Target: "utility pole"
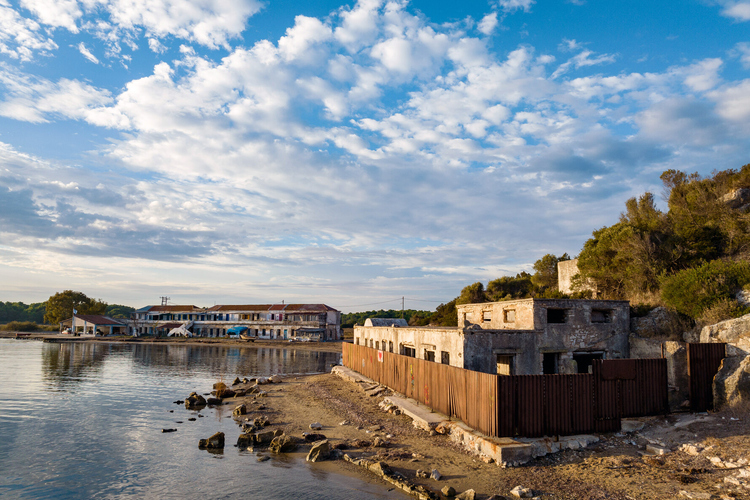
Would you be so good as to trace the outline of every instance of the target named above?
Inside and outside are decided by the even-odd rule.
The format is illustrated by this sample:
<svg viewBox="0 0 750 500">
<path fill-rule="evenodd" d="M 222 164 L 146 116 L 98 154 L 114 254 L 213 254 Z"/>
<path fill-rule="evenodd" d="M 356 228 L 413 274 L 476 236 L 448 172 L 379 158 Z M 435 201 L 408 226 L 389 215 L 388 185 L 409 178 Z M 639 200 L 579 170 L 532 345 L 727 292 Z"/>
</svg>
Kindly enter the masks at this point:
<svg viewBox="0 0 750 500">
<path fill-rule="evenodd" d="M 402 295 L 402 303 L 401 314 L 401 318 L 404 319 L 404 298 Z"/>
</svg>

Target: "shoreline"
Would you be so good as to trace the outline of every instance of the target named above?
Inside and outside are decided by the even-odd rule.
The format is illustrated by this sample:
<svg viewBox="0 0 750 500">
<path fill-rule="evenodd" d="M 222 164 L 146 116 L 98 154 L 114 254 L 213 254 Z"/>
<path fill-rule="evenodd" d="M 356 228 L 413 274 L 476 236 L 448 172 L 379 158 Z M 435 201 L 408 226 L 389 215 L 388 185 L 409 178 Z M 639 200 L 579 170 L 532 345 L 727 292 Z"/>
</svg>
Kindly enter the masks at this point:
<svg viewBox="0 0 750 500">
<path fill-rule="evenodd" d="M 434 498 L 454 498 L 441 493 L 442 488 L 451 487 L 457 496 L 468 489 L 475 492 L 462 498 L 489 499 L 516 498 L 509 492 L 517 486 L 533 490 L 534 498 L 562 500 L 636 500 L 708 498 L 712 495 L 724 500 L 750 499 L 750 487 L 735 485 L 737 469 L 717 464 L 731 464 L 738 460 L 750 466 L 750 426 L 745 415 L 739 418 L 724 414 L 697 415 L 683 414 L 642 418 L 643 429 L 631 433 L 599 434 L 599 441 L 586 449 L 568 450 L 534 459 L 522 466 L 505 468 L 493 463 L 486 463 L 458 446 L 447 436 L 418 429 L 406 415 L 385 411 L 380 403 L 387 394 L 371 397 L 358 385 L 329 373 L 325 374 L 282 377 L 280 382 L 255 386 L 258 393 L 224 399 L 221 404 L 204 410 L 227 413 L 244 404 L 248 413 L 234 416 L 238 433 L 226 436 L 226 448 L 232 447 L 245 427 L 256 419 L 267 419 L 268 425 L 254 430 L 257 434 L 276 431 L 299 441 L 295 454 L 307 453 L 312 443 L 303 441 L 303 433 L 319 433 L 329 440 L 331 447 L 340 449 L 339 456 L 326 465 L 347 474 L 356 474 L 368 480 L 391 480 L 382 476 L 383 465 L 413 487 L 411 495 L 423 498 L 426 490 Z M 647 453 L 646 448 L 660 442 L 667 451 L 662 455 Z M 252 449 L 259 455 L 274 456 L 265 446 Z M 680 446 L 687 443 L 699 450 L 695 455 Z M 253 384 L 239 384 L 229 387 L 246 391 Z M 439 480 L 429 478 L 434 469 L 441 475 Z M 320 431 L 309 428 L 312 423 L 322 424 Z"/>
<path fill-rule="evenodd" d="M 0 332 L 0 338 L 17 340 L 16 333 L 24 334 L 29 333 L 28 337 L 19 340 L 33 340 L 49 342 L 87 342 L 110 343 L 122 343 L 129 344 L 133 343 L 179 345 L 218 346 L 260 348 L 275 348 L 338 353 L 342 351 L 341 345 L 343 341 L 317 342 L 295 342 L 259 339 L 251 341 L 217 338 L 190 338 L 116 337 L 79 337 L 57 333 L 35 332 Z"/>
</svg>

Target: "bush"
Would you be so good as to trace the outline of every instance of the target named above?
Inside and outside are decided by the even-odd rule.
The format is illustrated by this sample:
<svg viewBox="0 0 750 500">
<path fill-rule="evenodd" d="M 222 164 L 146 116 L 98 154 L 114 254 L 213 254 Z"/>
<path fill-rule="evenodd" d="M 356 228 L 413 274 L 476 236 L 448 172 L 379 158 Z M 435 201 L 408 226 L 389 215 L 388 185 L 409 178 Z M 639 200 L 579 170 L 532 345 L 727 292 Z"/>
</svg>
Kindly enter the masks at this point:
<svg viewBox="0 0 750 500">
<path fill-rule="evenodd" d="M 729 298 L 731 299 L 724 299 L 716 303 L 704 311 L 699 320 L 702 325 L 711 325 L 730 319 L 737 318 L 746 314 L 750 313 L 750 308 L 741 306 L 735 299 Z"/>
<path fill-rule="evenodd" d="M 35 322 L 26 321 L 24 322 L 16 321 L 12 321 L 2 326 L 1 325 L 0 329 L 7 331 L 31 332 L 38 331 L 41 329 Z"/>
<path fill-rule="evenodd" d="M 715 260 L 693 268 L 687 269 L 671 275 L 661 277 L 661 290 L 662 298 L 665 304 L 692 318 L 697 319 L 706 311 L 724 301 L 734 299 L 735 294 L 750 282 L 750 263 L 742 261 L 738 262 Z"/>
</svg>

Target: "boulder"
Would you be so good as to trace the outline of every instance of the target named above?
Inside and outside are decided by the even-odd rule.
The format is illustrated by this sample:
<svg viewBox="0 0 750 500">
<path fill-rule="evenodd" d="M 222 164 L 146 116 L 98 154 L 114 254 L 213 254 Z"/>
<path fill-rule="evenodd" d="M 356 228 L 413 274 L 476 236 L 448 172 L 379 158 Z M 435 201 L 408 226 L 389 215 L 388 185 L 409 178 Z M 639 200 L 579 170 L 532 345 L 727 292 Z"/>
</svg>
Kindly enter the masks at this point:
<svg viewBox="0 0 750 500">
<path fill-rule="evenodd" d="M 272 383 L 281 383 L 283 380 L 281 376 L 279 375 L 273 375 L 267 380 Z"/>
<path fill-rule="evenodd" d="M 269 448 L 271 452 L 278 453 L 285 453 L 293 451 L 297 448 L 298 444 L 298 438 L 289 435 L 283 434 L 276 437 L 271 441 Z"/>
<path fill-rule="evenodd" d="M 457 500 L 475 500 L 476 496 L 476 492 L 472 489 L 468 489 L 455 497 L 456 499 Z"/>
<path fill-rule="evenodd" d="M 205 398 L 199 394 L 193 392 L 183 401 L 187 409 L 191 409 L 200 408 L 206 406 L 207 402 Z"/>
<path fill-rule="evenodd" d="M 437 469 L 434 469 L 431 471 L 430 478 L 431 479 L 438 481 L 442 478 L 442 476 Z"/>
<path fill-rule="evenodd" d="M 221 405 L 221 399 L 213 397 L 209 397 L 206 401 L 208 405 Z"/>
<path fill-rule="evenodd" d="M 217 389 L 216 392 L 216 397 L 220 399 L 230 398 L 235 396 L 235 392 L 234 391 L 230 389 L 225 387 L 224 389 Z"/>
<path fill-rule="evenodd" d="M 253 446 L 255 443 L 255 434 L 251 433 L 244 433 L 239 435 L 236 446 L 240 448 L 247 448 Z"/>
<path fill-rule="evenodd" d="M 331 447 L 329 441 L 326 439 L 320 441 L 316 441 L 312 446 L 305 460 L 311 462 L 316 462 L 321 461 L 326 459 L 330 456 L 331 452 Z"/>
<path fill-rule="evenodd" d="M 441 489 L 441 492 L 444 496 L 449 497 L 455 496 L 456 492 L 454 488 L 451 486 L 446 486 Z"/>
<path fill-rule="evenodd" d="M 277 435 L 276 431 L 268 431 L 254 434 L 254 440 L 255 444 L 266 445 L 270 444 Z"/>
<path fill-rule="evenodd" d="M 381 476 L 388 475 L 392 474 L 392 469 L 384 462 L 375 462 L 368 466 L 368 469 L 372 472 Z"/>
<path fill-rule="evenodd" d="M 239 416 L 247 414 L 247 408 L 245 404 L 241 404 L 234 408 L 233 412 L 233 416 Z"/>
<path fill-rule="evenodd" d="M 199 442 L 199 448 L 204 449 L 223 449 L 225 442 L 225 436 L 223 432 L 218 432 L 206 439 L 201 439 Z"/>
<path fill-rule="evenodd" d="M 216 382 L 218 383 L 214 383 L 213 386 L 214 391 L 222 390 L 227 388 L 227 385 L 223 382 Z"/>
<path fill-rule="evenodd" d="M 713 387 L 714 405 L 715 409 L 720 409 L 723 407 L 733 407 L 745 402 L 750 401 L 750 356 L 731 356 L 723 359 L 722 363 L 718 372 L 714 378 Z"/>
<path fill-rule="evenodd" d="M 309 427 L 312 430 L 322 430 L 323 427 L 321 423 L 316 422 L 310 424 Z"/>
<path fill-rule="evenodd" d="M 262 416 L 255 418 L 253 421 L 253 425 L 258 428 L 261 428 L 269 425 L 269 421 L 267 417 L 263 416 Z"/>
<path fill-rule="evenodd" d="M 533 490 L 529 488 L 525 488 L 519 485 L 513 488 L 510 492 L 512 496 L 519 498 L 533 498 L 534 494 L 533 495 Z"/>
<path fill-rule="evenodd" d="M 238 385 L 242 382 L 241 381 L 238 376 L 237 378 L 235 378 L 232 384 L 234 387 L 234 385 Z"/>
</svg>

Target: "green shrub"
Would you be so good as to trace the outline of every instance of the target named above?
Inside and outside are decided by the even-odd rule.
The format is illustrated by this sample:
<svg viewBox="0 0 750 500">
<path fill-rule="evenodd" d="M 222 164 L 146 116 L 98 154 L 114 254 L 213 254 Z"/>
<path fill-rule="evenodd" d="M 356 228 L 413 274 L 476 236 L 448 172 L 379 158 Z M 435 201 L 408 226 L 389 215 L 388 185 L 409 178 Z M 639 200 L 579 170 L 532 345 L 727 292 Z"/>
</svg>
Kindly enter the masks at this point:
<svg viewBox="0 0 750 500">
<path fill-rule="evenodd" d="M 743 261 L 734 262 L 719 260 L 715 260 L 699 266 L 661 277 L 661 295 L 665 304 L 695 319 L 699 318 L 704 312 L 723 301 L 734 299 L 735 294 L 750 282 L 750 263 Z"/>
<path fill-rule="evenodd" d="M 12 321 L 0 327 L 2 329 L 6 331 L 34 332 L 40 330 L 40 327 L 34 322 L 27 321 L 23 322 L 17 321 Z"/>
<path fill-rule="evenodd" d="M 724 299 L 717 302 L 703 312 L 699 319 L 700 323 L 703 325 L 712 325 L 729 319 L 733 319 L 750 313 L 750 308 L 742 306 L 734 299 Z"/>
</svg>

